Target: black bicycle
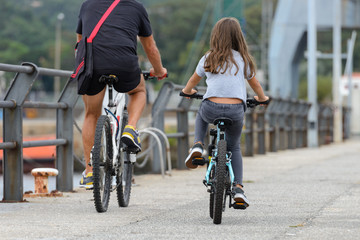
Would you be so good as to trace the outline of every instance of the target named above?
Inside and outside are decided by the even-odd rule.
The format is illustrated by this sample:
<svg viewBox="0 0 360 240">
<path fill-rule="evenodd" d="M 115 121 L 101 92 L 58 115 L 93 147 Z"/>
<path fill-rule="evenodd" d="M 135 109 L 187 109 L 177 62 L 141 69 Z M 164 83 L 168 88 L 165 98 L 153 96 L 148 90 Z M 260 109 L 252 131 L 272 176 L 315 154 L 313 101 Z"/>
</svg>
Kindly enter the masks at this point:
<svg viewBox="0 0 360 240">
<path fill-rule="evenodd" d="M 93 168 L 93 192 L 95 208 L 99 212 L 103 212 L 107 211 L 109 201 L 110 197 L 110 193 L 116 189 L 117 193 L 117 198 L 119 207 L 127 207 L 130 200 L 132 181 L 133 167 L 136 161 L 136 152 L 132 149 L 127 148 L 120 140 L 123 131 L 128 122 L 128 114 L 126 104 L 126 94 L 117 92 L 113 90 L 113 86 L 119 79 L 114 75 L 104 75 L 98 80 L 102 83 L 106 83 L 107 87 L 103 102 L 103 113 L 98 119 L 95 132 L 94 146 L 91 151 L 90 163 Z M 156 78 L 147 71 L 142 71 L 145 80 Z M 114 176 L 117 184 L 112 184 Z"/>
<path fill-rule="evenodd" d="M 211 140 L 208 149 L 208 159 L 201 157 L 192 159 L 192 163 L 195 165 L 203 165 L 207 164 L 207 170 L 203 184 L 207 187 L 210 194 L 209 212 L 214 224 L 220 224 L 222 220 L 222 214 L 225 210 L 227 197 L 229 196 L 229 208 L 233 207 L 235 209 L 247 209 L 245 203 L 232 202 L 232 191 L 234 179 L 234 174 L 231 162 L 232 153 L 227 150 L 226 134 L 225 133 L 226 128 L 232 124 L 232 120 L 228 118 L 223 117 L 215 119 L 213 123 L 216 128 L 210 129 Z M 256 99 L 252 98 L 246 100 L 247 107 L 252 108 L 261 104 L 267 105 L 270 100 L 263 102 L 258 102 Z M 198 94 L 188 95 L 181 92 L 180 96 L 192 98 L 202 99 L 203 95 Z"/>
</svg>

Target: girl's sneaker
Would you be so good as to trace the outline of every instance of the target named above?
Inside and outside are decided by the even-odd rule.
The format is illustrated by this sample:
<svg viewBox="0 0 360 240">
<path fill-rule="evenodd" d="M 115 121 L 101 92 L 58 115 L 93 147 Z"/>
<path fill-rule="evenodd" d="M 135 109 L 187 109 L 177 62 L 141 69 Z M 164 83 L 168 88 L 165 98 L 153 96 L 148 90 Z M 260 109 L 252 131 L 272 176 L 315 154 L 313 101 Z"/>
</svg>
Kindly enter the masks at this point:
<svg viewBox="0 0 360 240">
<path fill-rule="evenodd" d="M 186 167 L 191 168 L 189 169 L 194 169 L 198 167 L 198 166 L 193 164 L 192 162 L 193 158 L 200 157 L 202 156 L 203 152 L 203 147 L 201 143 L 196 143 L 192 148 L 187 158 L 186 157 L 185 163 Z"/>
<path fill-rule="evenodd" d="M 233 187 L 233 198 L 235 202 L 235 204 L 244 206 L 243 207 L 243 209 L 246 209 L 249 205 L 249 201 L 246 197 L 243 190 L 239 187 Z"/>
</svg>

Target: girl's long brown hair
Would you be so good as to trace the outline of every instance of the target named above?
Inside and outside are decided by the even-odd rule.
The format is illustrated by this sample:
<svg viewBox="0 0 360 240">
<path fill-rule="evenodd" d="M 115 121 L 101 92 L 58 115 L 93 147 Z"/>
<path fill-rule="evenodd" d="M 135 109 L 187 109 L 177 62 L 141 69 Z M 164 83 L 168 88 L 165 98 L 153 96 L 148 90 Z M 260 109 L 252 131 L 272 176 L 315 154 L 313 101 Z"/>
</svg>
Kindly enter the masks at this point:
<svg viewBox="0 0 360 240">
<path fill-rule="evenodd" d="M 216 23 L 212 31 L 210 41 L 210 49 L 207 53 L 207 55 L 204 66 L 206 72 L 217 74 L 223 69 L 222 75 L 227 69 L 233 65 L 235 65 L 237 69 L 235 75 L 239 72 L 239 67 L 235 61 L 231 49 L 238 51 L 241 55 L 244 61 L 244 74 L 245 78 L 255 76 L 255 63 L 252 57 L 248 51 L 248 47 L 245 39 L 242 32 L 241 27 L 237 19 L 232 17 L 223 18 Z M 248 67 L 250 70 L 250 76 L 247 71 Z"/>
</svg>

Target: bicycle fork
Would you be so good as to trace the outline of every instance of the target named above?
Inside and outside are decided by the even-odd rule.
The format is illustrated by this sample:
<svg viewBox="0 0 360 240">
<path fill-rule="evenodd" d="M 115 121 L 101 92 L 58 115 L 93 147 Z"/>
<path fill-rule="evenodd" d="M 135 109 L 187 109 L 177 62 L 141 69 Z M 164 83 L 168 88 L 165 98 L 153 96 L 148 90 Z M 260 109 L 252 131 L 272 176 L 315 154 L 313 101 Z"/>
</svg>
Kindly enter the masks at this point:
<svg viewBox="0 0 360 240">
<path fill-rule="evenodd" d="M 227 156 L 227 160 L 226 164 L 228 171 L 230 179 L 230 181 L 229 185 L 227 185 L 226 189 L 226 193 L 223 200 L 224 207 L 223 212 L 225 209 L 226 197 L 230 195 L 229 202 L 229 208 L 234 207 L 232 208 L 239 209 L 243 209 L 243 207 L 242 206 L 238 206 L 236 203 L 232 203 L 232 188 L 234 181 L 234 172 L 231 163 L 231 152 L 228 152 L 226 156 Z M 207 190 L 211 194 L 213 190 L 212 186 L 213 184 L 213 179 L 211 179 L 211 171 L 215 166 L 216 168 L 216 161 L 212 161 L 212 157 L 209 157 L 209 166 L 208 166 L 206 174 L 205 179 L 203 182 L 206 187 L 210 187 L 211 188 Z"/>
<path fill-rule="evenodd" d="M 209 157 L 209 166 L 208 166 L 204 182 L 205 186 L 211 186 L 212 184 L 211 180 L 210 179 L 211 169 L 214 167 L 216 167 L 216 161 L 212 161 L 212 157 Z M 225 156 L 227 156 L 227 160 L 226 165 L 228 169 L 230 178 L 230 184 L 232 185 L 234 181 L 234 174 L 233 169 L 231 163 L 231 153 L 229 153 Z"/>
</svg>

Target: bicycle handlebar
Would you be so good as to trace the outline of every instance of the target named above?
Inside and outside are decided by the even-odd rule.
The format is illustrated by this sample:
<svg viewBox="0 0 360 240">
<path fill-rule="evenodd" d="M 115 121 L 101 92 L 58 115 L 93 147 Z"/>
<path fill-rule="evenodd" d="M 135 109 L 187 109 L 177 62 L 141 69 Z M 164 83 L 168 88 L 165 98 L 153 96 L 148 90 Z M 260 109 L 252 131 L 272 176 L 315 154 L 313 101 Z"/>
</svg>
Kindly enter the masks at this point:
<svg viewBox="0 0 360 240">
<path fill-rule="evenodd" d="M 258 101 L 254 98 L 249 98 L 246 100 L 246 104 L 248 108 L 253 108 L 257 106 L 258 105 L 268 105 L 270 101 L 270 97 L 267 101 L 260 102 Z"/>
<path fill-rule="evenodd" d="M 157 77 L 151 74 L 150 71 L 142 71 L 142 73 L 144 77 L 145 80 L 154 79 L 158 78 Z M 168 72 L 167 74 L 162 77 L 163 78 L 167 78 L 168 76 Z"/>
<path fill-rule="evenodd" d="M 270 97 L 267 101 L 260 102 L 258 101 L 254 98 L 248 98 L 246 101 L 246 106 L 249 108 L 253 108 L 259 105 L 268 105 L 270 101 Z M 203 99 L 203 95 L 197 93 L 191 94 L 193 95 L 186 94 L 181 91 L 179 95 L 183 97 L 193 98 L 198 99 Z"/>
<path fill-rule="evenodd" d="M 198 99 L 203 99 L 203 95 L 196 93 L 195 93 L 191 95 L 185 94 L 185 93 L 181 91 L 180 94 L 180 96 L 185 97 L 193 98 Z"/>
</svg>

